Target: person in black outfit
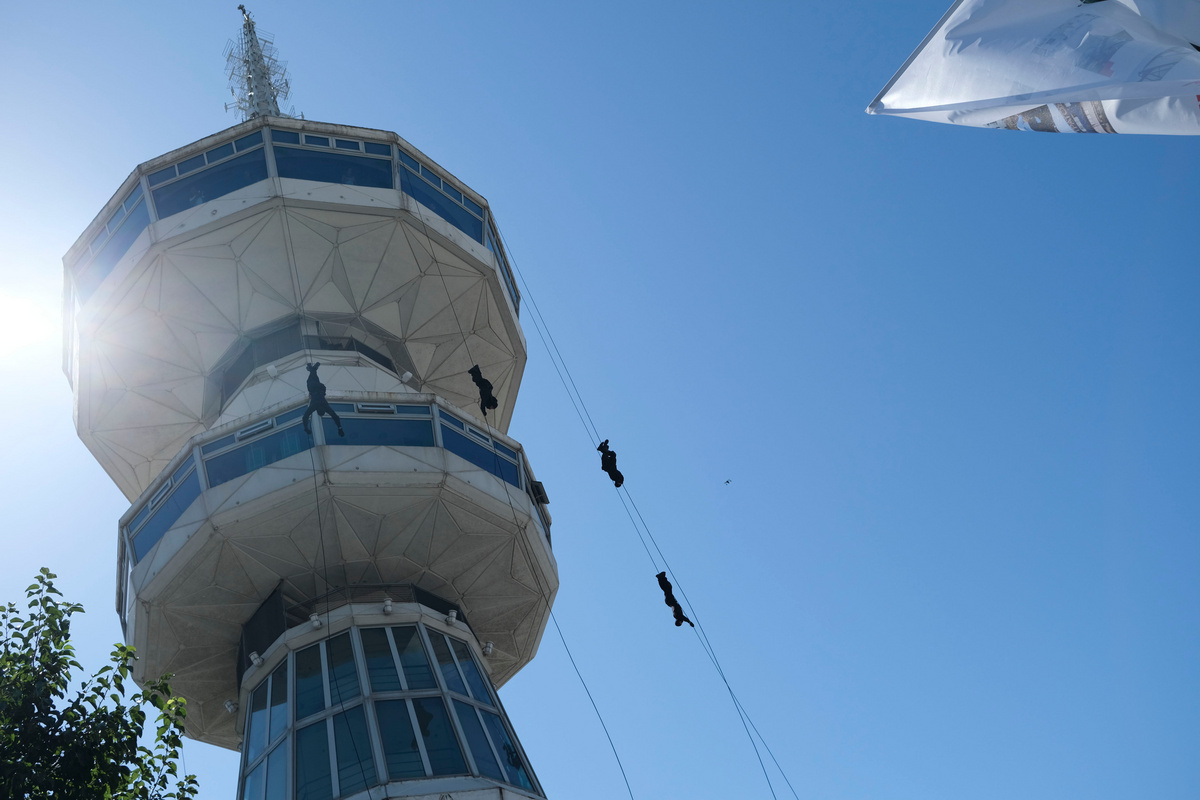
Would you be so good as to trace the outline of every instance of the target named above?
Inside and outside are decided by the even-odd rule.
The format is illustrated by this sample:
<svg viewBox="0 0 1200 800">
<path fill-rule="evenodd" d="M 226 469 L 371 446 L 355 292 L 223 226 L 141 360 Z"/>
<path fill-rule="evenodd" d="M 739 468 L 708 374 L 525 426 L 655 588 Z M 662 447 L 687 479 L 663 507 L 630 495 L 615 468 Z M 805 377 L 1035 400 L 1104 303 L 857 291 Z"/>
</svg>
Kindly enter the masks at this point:
<svg viewBox="0 0 1200 800">
<path fill-rule="evenodd" d="M 624 479 L 622 473 L 617 469 L 616 458 L 616 453 L 609 448 L 609 440 L 605 439 L 597 449 L 601 454 L 601 468 L 613 480 L 615 487 L 620 488 L 623 484 Z"/>
<path fill-rule="evenodd" d="M 679 627 L 686 621 L 690 626 L 695 627 L 691 620 L 685 616 L 680 604 L 673 595 L 673 588 L 664 571 L 657 574 L 658 582 L 664 593 L 664 600 L 666 605 L 672 608 L 675 622 L 675 626 Z"/>
<path fill-rule="evenodd" d="M 303 416 L 303 427 L 305 432 L 311 435 L 310 420 L 314 412 L 321 418 L 327 413 L 336 424 L 339 436 L 345 436 L 339 417 L 326 400 L 326 386 L 316 377 L 320 362 L 306 365 L 309 374 L 306 383 L 309 394 L 309 404 Z"/>
<path fill-rule="evenodd" d="M 480 405 L 485 418 L 489 409 L 494 409 L 498 408 L 498 401 L 493 393 L 493 386 L 491 382 L 482 377 L 481 371 L 477 363 L 468 371 L 473 381 L 478 388 L 480 393 Z"/>
</svg>

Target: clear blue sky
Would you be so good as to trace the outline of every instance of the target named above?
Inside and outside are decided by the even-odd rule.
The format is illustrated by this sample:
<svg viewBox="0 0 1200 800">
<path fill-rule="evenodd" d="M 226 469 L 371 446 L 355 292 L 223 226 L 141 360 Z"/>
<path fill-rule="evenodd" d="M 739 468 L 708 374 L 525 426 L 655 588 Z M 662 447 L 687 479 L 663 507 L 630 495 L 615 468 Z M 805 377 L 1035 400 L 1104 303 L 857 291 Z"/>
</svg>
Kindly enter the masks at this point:
<svg viewBox="0 0 1200 800">
<path fill-rule="evenodd" d="M 944 11 L 950 0 L 843 3 L 327 3 L 260 1 L 249 6 L 291 67 L 294 103 L 308 118 L 395 130 L 487 197 L 602 433 L 614 442 L 627 483 L 709 634 L 735 688 L 804 800 L 1193 800 L 1200 795 L 1200 369 L 1200 277 L 1197 252 L 1200 170 L 1196 139 L 1015 134 L 868 117 L 862 110 Z M 0 305 L 9 324 L 0 356 L 5 526 L 0 601 L 18 600 L 38 566 L 54 568 L 65 593 L 89 609 L 73 631 L 84 663 L 95 669 L 120 634 L 113 608 L 116 520 L 128 505 L 73 435 L 70 391 L 59 369 L 60 258 L 134 165 L 230 125 L 221 48 L 239 29 L 236 1 L 221 3 L 6 3 L 0 13 Z M 690 630 L 673 628 L 647 560 L 525 312 L 530 359 L 512 428 L 549 490 L 562 587 L 555 612 L 615 740 L 637 799 L 771 797 L 727 694 Z M 501 694 L 551 800 L 610 800 L 626 793 L 602 732 L 552 628 L 536 660 Z M 207 800 L 234 796 L 237 755 L 192 743 L 185 754 Z"/>
</svg>

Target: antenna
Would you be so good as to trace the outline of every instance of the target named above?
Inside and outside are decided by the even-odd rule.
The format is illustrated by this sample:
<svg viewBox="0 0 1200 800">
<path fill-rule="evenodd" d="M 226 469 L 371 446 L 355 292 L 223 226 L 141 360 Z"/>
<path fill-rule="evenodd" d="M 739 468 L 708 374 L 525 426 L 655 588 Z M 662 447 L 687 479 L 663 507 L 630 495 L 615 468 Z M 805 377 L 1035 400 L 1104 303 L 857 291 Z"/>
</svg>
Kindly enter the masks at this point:
<svg viewBox="0 0 1200 800">
<path fill-rule="evenodd" d="M 256 30 L 256 25 L 244 5 L 239 5 L 243 20 L 242 33 L 239 41 L 230 40 L 225 48 L 226 72 L 235 101 L 225 105 L 226 110 L 237 109 L 245 120 L 268 116 L 295 117 L 294 107 L 290 107 L 286 113 L 280 111 L 279 101 L 287 99 L 290 89 L 285 62 L 278 61 L 272 33 Z"/>
</svg>

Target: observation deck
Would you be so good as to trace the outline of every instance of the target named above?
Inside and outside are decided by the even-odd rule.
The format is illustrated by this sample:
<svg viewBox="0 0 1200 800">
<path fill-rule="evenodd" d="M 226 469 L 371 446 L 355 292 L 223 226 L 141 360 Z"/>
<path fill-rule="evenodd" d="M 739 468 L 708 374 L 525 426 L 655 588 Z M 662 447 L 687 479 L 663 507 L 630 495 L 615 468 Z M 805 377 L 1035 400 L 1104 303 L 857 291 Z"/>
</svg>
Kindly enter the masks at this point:
<svg viewBox="0 0 1200 800">
<path fill-rule="evenodd" d="M 75 391 L 75 422 L 80 438 L 130 500 L 144 492 L 190 438 L 231 416 L 230 403 L 263 360 L 299 349 L 342 349 L 364 355 L 406 391 L 437 394 L 481 423 L 478 394 L 466 371 L 477 362 L 493 385 L 500 406 L 486 420 L 501 432 L 507 431 L 526 360 L 526 346 L 518 321 L 520 298 L 487 201 L 393 132 L 267 116 L 250 120 L 144 163 L 130 175 L 65 257 L 64 370 Z"/>
<path fill-rule="evenodd" d="M 139 649 L 135 679 L 174 672 L 173 687 L 189 699 L 188 734 L 225 747 L 236 747 L 235 717 L 226 712 L 224 701 L 237 698 L 242 667 L 238 654 L 243 628 L 275 591 L 309 604 L 332 590 L 354 591 L 354 587 L 408 584 L 459 606 L 479 641 L 494 642 L 486 662 L 492 682 L 500 686 L 534 657 L 558 586 L 545 491 L 535 478 L 519 442 L 476 424 L 470 415 L 429 393 L 339 392 L 331 388 L 328 401 L 341 417 L 345 438 L 327 417 L 306 435 L 300 422 L 308 397 L 301 391 L 257 414 L 238 418 L 190 438 L 120 519 L 117 608 L 128 641 Z M 299 382 L 306 353 L 279 364 L 280 383 Z"/>
</svg>

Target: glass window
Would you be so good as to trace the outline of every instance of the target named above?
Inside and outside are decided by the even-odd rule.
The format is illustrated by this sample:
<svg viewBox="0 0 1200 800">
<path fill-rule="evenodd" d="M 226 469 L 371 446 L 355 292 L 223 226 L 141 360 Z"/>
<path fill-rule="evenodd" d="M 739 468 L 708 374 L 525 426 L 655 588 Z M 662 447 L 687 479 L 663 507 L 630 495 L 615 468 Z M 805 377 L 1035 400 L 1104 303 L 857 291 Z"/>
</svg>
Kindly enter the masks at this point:
<svg viewBox="0 0 1200 800">
<path fill-rule="evenodd" d="M 487 683 L 473 659 L 467 644 L 461 641 L 451 638 L 450 641 L 464 676 L 474 698 L 489 705 L 493 704 L 487 687 Z"/>
<path fill-rule="evenodd" d="M 174 484 L 178 485 L 184 474 L 193 466 L 193 458 L 189 456 L 179 468 L 173 473 L 172 480 Z"/>
<path fill-rule="evenodd" d="M 377 445 L 431 447 L 435 445 L 432 426 L 430 420 L 345 418 L 342 421 L 345 438 L 337 436 L 337 428 L 331 419 L 326 418 L 323 422 L 326 442 L 340 444 L 366 446 Z"/>
<path fill-rule="evenodd" d="M 435 688 L 436 684 L 416 627 L 407 626 L 391 628 L 408 688 L 414 690 Z"/>
<path fill-rule="evenodd" d="M 284 743 L 275 748 L 268 757 L 266 762 L 267 768 L 267 775 L 265 795 L 264 800 L 286 800 L 287 780 L 287 765 L 288 745 Z"/>
<path fill-rule="evenodd" d="M 255 146 L 262 144 L 263 140 L 261 131 L 257 131 L 253 133 L 238 139 L 234 142 L 236 149 L 240 152 Z"/>
<path fill-rule="evenodd" d="M 294 426 L 248 442 L 240 447 L 207 460 L 205 464 L 210 487 L 218 486 L 228 481 L 260 468 L 309 449 L 312 445 L 312 440 L 300 426 Z"/>
<path fill-rule="evenodd" d="M 360 149 L 359 143 L 356 141 L 340 139 L 335 139 L 335 144 L 337 148 L 346 150 L 359 151 Z"/>
<path fill-rule="evenodd" d="M 300 140 L 299 133 L 293 131 L 271 130 L 271 138 L 273 142 L 299 144 Z"/>
<path fill-rule="evenodd" d="M 344 796 L 360 791 L 376 783 L 376 772 L 363 708 L 360 704 L 333 718 L 335 745 L 338 769 L 339 795 Z"/>
<path fill-rule="evenodd" d="M 442 634 L 431 631 L 429 633 L 430 641 L 444 681 L 448 689 L 463 695 L 467 694 L 466 688 L 454 662 L 444 636 Z"/>
<path fill-rule="evenodd" d="M 295 790 L 297 800 L 332 800 L 332 785 L 330 768 L 328 736 L 326 726 L 326 722 L 323 720 L 296 731 Z"/>
<path fill-rule="evenodd" d="M 152 187 L 176 177 L 175 165 L 151 173 L 148 177 L 149 185 Z"/>
<path fill-rule="evenodd" d="M 453 417 L 443 413 L 440 416 L 441 421 L 445 424 L 451 425 L 461 430 L 465 430 L 465 426 L 463 422 Z"/>
<path fill-rule="evenodd" d="M 425 776 L 425 770 L 409 714 L 408 705 L 403 699 L 376 703 L 375 708 L 380 731 L 381 742 L 389 780 L 395 781 L 399 779 Z"/>
<path fill-rule="evenodd" d="M 483 210 L 481 206 L 471 199 L 464 195 L 463 200 L 464 205 L 478 216 L 482 218 L 483 214 Z"/>
<path fill-rule="evenodd" d="M 205 166 L 205 156 L 201 154 L 185 160 L 176 165 L 178 173 L 181 176 Z"/>
<path fill-rule="evenodd" d="M 360 687 L 349 633 L 343 633 L 328 640 L 326 644 L 327 664 L 329 670 L 330 704 L 337 705 L 353 700 L 360 695 Z"/>
<path fill-rule="evenodd" d="M 268 731 L 267 714 L 268 686 L 265 682 L 252 693 L 250 707 L 247 720 L 245 742 L 247 761 L 254 761 L 266 748 Z"/>
<path fill-rule="evenodd" d="M 391 157 L 391 146 L 387 144 L 384 144 L 369 142 L 364 143 L 365 151 L 369 154 L 387 156 Z"/>
<path fill-rule="evenodd" d="M 296 718 L 299 721 L 325 708 L 325 702 L 319 645 L 314 645 L 295 653 L 295 670 L 296 686 L 295 690 Z"/>
<path fill-rule="evenodd" d="M 487 739 L 474 708 L 465 702 L 455 700 L 454 704 L 459 721 L 477 768 L 482 775 L 499 780 L 505 780 Z"/>
<path fill-rule="evenodd" d="M 284 413 L 275 417 L 276 426 L 282 427 L 286 423 L 293 420 L 301 418 L 306 408 L 304 407 L 300 407 Z"/>
<path fill-rule="evenodd" d="M 385 628 L 364 629 L 360 632 L 371 690 L 373 692 L 401 691 L 401 683 L 397 672 Z"/>
<path fill-rule="evenodd" d="M 266 770 L 267 764 L 264 762 L 254 769 L 246 778 L 243 787 L 243 800 L 264 800 L 264 794 Z"/>
<path fill-rule="evenodd" d="M 234 443 L 236 440 L 234 433 L 204 445 L 201 448 L 202 454 L 207 454 L 224 448 Z"/>
<path fill-rule="evenodd" d="M 399 153 L 400 161 L 418 173 L 420 169 L 420 163 L 414 158 L 400 149 Z"/>
<path fill-rule="evenodd" d="M 443 447 L 448 450 L 519 488 L 519 472 L 516 465 L 501 457 L 491 450 L 455 431 L 443 425 L 442 430 Z"/>
<path fill-rule="evenodd" d="M 493 742 L 501 752 L 501 756 L 504 762 L 503 766 L 508 777 L 508 782 L 525 789 L 532 791 L 533 787 L 526 768 L 520 755 L 499 716 L 493 713 L 481 711 L 481 715 Z"/>
<path fill-rule="evenodd" d="M 121 226 L 101 249 L 91 262 L 77 277 L 77 288 L 82 300 L 86 300 L 107 276 L 149 224 L 149 212 L 144 202 L 136 205 L 126 218 Z"/>
<path fill-rule="evenodd" d="M 496 450 L 514 460 L 517 460 L 517 456 L 516 452 L 497 441 L 492 441 Z"/>
<path fill-rule="evenodd" d="M 264 151 L 253 151 L 208 168 L 200 172 L 154 190 L 153 194 L 157 212 L 160 219 L 166 218 L 187 209 L 218 198 L 268 178 Z"/>
<path fill-rule="evenodd" d="M 436 188 L 441 189 L 442 183 L 440 177 L 428 167 L 422 164 L 420 170 L 421 176 L 432 184 Z"/>
<path fill-rule="evenodd" d="M 429 417 L 431 414 L 430 408 L 427 406 L 396 405 L 396 413 L 402 415 L 420 416 Z"/>
<path fill-rule="evenodd" d="M 280 177 L 324 182 L 329 183 L 391 189 L 394 185 L 390 163 L 377 159 L 337 152 L 323 152 L 276 146 L 275 150 L 276 162 Z"/>
<path fill-rule="evenodd" d="M 467 772 L 466 764 L 446 711 L 445 705 L 440 697 L 412 699 L 418 724 L 425 746 L 433 774 L 438 775 L 462 774 Z"/>
<path fill-rule="evenodd" d="M 329 137 L 320 136 L 305 134 L 304 138 L 304 142 L 306 145 L 328 147 L 330 146 L 330 141 Z"/>
<path fill-rule="evenodd" d="M 463 199 L 462 193 L 452 187 L 447 183 L 443 182 L 442 188 L 445 193 L 457 202 L 462 203 Z"/>
<path fill-rule="evenodd" d="M 200 494 L 198 474 L 194 472 L 175 489 L 172 495 L 157 508 L 143 527 L 133 538 L 133 546 L 136 560 L 141 561 L 150 550 L 175 523 Z"/>
<path fill-rule="evenodd" d="M 134 517 L 128 525 L 128 530 L 135 533 L 148 516 L 151 510 L 148 500 L 140 511 Z"/>
<path fill-rule="evenodd" d="M 288 709 L 287 705 L 288 685 L 288 673 L 286 660 L 272 673 L 271 682 L 269 717 L 269 741 L 273 742 L 286 730 L 288 722 Z"/>
<path fill-rule="evenodd" d="M 123 206 L 127 212 L 131 210 L 142 196 L 143 191 L 140 183 L 137 183 L 133 188 L 128 198 L 124 202 Z"/>
<path fill-rule="evenodd" d="M 354 403 L 329 403 L 332 409 L 340 414 L 347 414 L 354 413 L 356 409 Z"/>
<path fill-rule="evenodd" d="M 231 142 L 208 151 L 205 155 L 208 163 L 211 164 L 215 162 L 229 157 L 234 154 L 234 144 Z"/>
<path fill-rule="evenodd" d="M 413 197 L 416 201 L 479 242 L 483 243 L 483 228 L 481 220 L 475 217 L 434 187 L 416 177 L 411 171 L 405 169 L 400 171 L 403 192 Z"/>
</svg>

